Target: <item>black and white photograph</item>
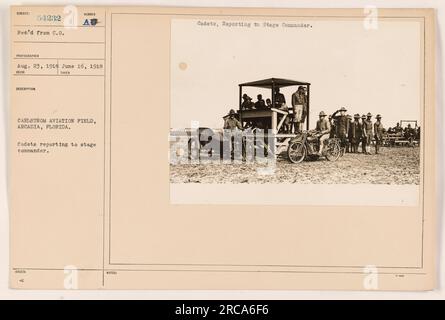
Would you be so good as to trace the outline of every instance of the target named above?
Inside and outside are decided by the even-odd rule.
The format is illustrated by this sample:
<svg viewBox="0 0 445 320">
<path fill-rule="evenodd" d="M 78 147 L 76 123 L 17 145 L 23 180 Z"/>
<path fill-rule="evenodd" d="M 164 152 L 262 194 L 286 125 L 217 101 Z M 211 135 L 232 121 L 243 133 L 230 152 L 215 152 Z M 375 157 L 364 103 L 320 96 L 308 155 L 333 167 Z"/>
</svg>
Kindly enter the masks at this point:
<svg viewBox="0 0 445 320">
<path fill-rule="evenodd" d="M 236 19 L 224 20 L 174 20 L 172 24 L 171 84 L 170 179 L 171 184 L 273 184 L 390 185 L 403 186 L 420 184 L 422 146 L 421 140 L 423 99 L 423 81 L 422 26 L 418 21 L 403 19 L 381 19 L 374 21 L 371 16 L 369 20 L 349 18 L 305 19 L 301 21 Z M 192 43 L 201 43 L 205 45 L 197 47 Z"/>
</svg>

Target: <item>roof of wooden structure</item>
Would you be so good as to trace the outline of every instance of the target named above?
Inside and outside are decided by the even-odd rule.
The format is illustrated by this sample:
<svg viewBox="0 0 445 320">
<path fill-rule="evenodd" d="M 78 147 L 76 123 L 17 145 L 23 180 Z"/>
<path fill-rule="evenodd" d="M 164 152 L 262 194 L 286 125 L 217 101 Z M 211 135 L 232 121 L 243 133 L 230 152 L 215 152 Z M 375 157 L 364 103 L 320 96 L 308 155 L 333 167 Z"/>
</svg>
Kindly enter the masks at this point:
<svg viewBox="0 0 445 320">
<path fill-rule="evenodd" d="M 239 84 L 239 86 L 245 86 L 256 87 L 267 88 L 271 89 L 273 86 L 276 88 L 298 85 L 310 85 L 310 83 L 293 80 L 277 78 L 267 78 L 269 79 L 258 80 L 256 81 Z"/>
</svg>

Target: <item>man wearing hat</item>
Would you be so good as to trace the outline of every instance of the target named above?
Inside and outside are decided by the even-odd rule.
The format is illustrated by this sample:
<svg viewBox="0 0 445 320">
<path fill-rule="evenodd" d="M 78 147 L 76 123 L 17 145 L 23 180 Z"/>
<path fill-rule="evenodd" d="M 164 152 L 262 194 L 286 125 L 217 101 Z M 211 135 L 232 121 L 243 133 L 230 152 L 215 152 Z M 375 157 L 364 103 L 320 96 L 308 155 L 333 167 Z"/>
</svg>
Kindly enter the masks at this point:
<svg viewBox="0 0 445 320">
<path fill-rule="evenodd" d="M 275 107 L 279 108 L 282 107 L 283 104 L 286 104 L 286 100 L 284 95 L 280 92 L 280 88 L 276 86 L 274 94 L 275 102 Z"/>
<path fill-rule="evenodd" d="M 330 134 L 330 138 L 334 138 L 336 133 L 336 128 L 332 118 L 332 115 L 329 115 L 328 118 L 329 123 L 331 127 Z"/>
<path fill-rule="evenodd" d="M 243 94 L 242 98 L 243 100 L 242 104 L 241 105 L 241 109 L 244 110 L 248 110 L 253 109 L 254 105 L 253 101 L 252 103 L 252 98 L 247 95 L 248 94 Z"/>
<path fill-rule="evenodd" d="M 229 144 L 230 146 L 229 148 L 231 156 L 230 155 L 231 159 L 235 159 L 235 149 L 242 150 L 237 148 L 237 144 L 239 146 L 239 140 L 235 137 L 239 137 L 238 133 L 241 133 L 237 130 L 243 130 L 241 122 L 236 118 L 236 114 L 235 110 L 231 109 L 228 115 L 224 117 L 224 126 L 223 128 L 227 131 L 231 131 L 227 133 L 230 140 Z"/>
<path fill-rule="evenodd" d="M 360 117 L 359 113 L 354 115 L 354 120 L 351 124 L 351 130 L 350 128 L 351 137 L 351 141 L 352 153 L 357 153 L 359 144 L 362 138 L 362 125 L 359 121 Z"/>
<path fill-rule="evenodd" d="M 378 154 L 380 146 L 382 143 L 383 138 L 384 130 L 383 126 L 381 122 L 381 116 L 379 113 L 376 117 L 377 120 L 376 121 L 374 124 L 375 144 L 375 153 Z"/>
<path fill-rule="evenodd" d="M 316 124 L 316 130 L 318 134 L 318 137 L 320 146 L 319 151 L 319 155 L 321 156 L 323 152 L 325 140 L 329 138 L 330 129 L 330 124 L 328 120 L 326 119 L 326 115 L 324 111 L 319 112 L 319 119 Z"/>
<path fill-rule="evenodd" d="M 399 122 L 397 122 L 395 127 L 393 129 L 394 132 L 399 134 L 403 132 L 403 128 L 401 126 Z"/>
<path fill-rule="evenodd" d="M 366 117 L 367 116 L 363 114 L 361 117 L 362 122 L 361 123 L 361 135 L 362 149 L 362 153 L 365 154 L 367 153 L 367 139 L 365 127 Z"/>
<path fill-rule="evenodd" d="M 348 122 L 347 140 L 347 144 L 346 151 L 348 153 L 352 153 L 352 120 L 352 116 L 348 114 L 347 116 Z"/>
<path fill-rule="evenodd" d="M 266 104 L 262 96 L 262 94 L 258 94 L 257 96 L 257 100 L 254 105 L 255 107 L 255 109 L 264 109 L 266 108 Z"/>
<path fill-rule="evenodd" d="M 373 124 L 371 119 L 372 115 L 371 113 L 367 113 L 366 118 L 366 119 L 364 122 L 364 130 L 366 134 L 366 154 L 370 155 L 371 154 L 370 150 L 372 141 L 373 133 Z"/>
<path fill-rule="evenodd" d="M 305 87 L 301 86 L 299 86 L 297 90 L 297 91 L 292 94 L 293 121 L 293 125 L 295 128 L 295 132 L 300 132 L 302 129 L 303 123 L 305 122 L 307 114 L 307 96 L 305 92 Z"/>
<path fill-rule="evenodd" d="M 349 128 L 349 121 L 346 115 L 347 108 L 343 107 L 342 108 L 336 111 L 332 114 L 332 118 L 333 118 L 336 124 L 336 134 L 338 138 L 339 138 L 341 142 L 341 146 L 344 152 L 347 145 L 347 135 Z M 337 113 L 341 114 L 337 116 Z"/>
<path fill-rule="evenodd" d="M 224 117 L 224 129 L 228 129 L 232 131 L 238 129 L 242 130 L 242 126 L 240 121 L 236 118 L 236 114 L 235 110 L 231 109 L 228 116 Z"/>
</svg>

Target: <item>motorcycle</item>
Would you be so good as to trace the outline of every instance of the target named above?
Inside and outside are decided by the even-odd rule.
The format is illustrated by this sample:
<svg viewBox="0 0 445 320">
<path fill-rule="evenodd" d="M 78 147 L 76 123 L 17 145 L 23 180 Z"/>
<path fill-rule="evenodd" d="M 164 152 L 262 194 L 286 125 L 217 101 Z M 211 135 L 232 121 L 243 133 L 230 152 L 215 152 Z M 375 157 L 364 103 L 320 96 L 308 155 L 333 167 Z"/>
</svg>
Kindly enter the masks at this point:
<svg viewBox="0 0 445 320">
<path fill-rule="evenodd" d="M 301 163 L 304 159 L 316 160 L 320 157 L 319 153 L 320 147 L 320 142 L 319 138 L 320 134 L 315 130 L 311 130 L 309 131 L 304 131 L 289 141 L 288 149 L 287 152 L 289 160 L 293 163 Z M 341 152 L 340 141 L 338 138 L 329 138 L 324 141 L 325 145 L 322 154 L 328 161 L 336 161 L 341 156 Z"/>
</svg>

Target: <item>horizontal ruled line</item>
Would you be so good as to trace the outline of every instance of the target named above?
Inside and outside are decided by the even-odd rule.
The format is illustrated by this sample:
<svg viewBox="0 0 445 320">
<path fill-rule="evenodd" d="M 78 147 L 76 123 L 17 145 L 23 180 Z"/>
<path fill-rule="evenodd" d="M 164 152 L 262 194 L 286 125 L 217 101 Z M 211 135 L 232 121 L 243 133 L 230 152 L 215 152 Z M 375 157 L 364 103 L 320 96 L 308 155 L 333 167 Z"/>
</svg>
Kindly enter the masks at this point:
<svg viewBox="0 0 445 320">
<path fill-rule="evenodd" d="M 104 44 L 104 42 L 73 42 L 55 41 L 14 41 L 14 43 L 37 43 L 54 44 Z"/>
<path fill-rule="evenodd" d="M 103 58 L 51 58 L 33 57 L 13 57 L 13 59 L 20 60 L 58 60 L 106 60 Z"/>
<path fill-rule="evenodd" d="M 93 26 L 89 25 L 70 26 L 58 25 L 13 25 L 13 27 L 50 27 L 65 28 L 69 29 L 82 28 L 87 28 L 87 27 L 92 29 L 95 28 L 102 28 L 106 27 L 102 25 L 97 25 Z"/>
<path fill-rule="evenodd" d="M 143 272 L 214 272 L 218 273 L 222 272 L 235 273 L 297 273 L 308 274 L 312 273 L 319 274 L 363 274 L 363 272 L 357 271 L 309 271 L 287 270 L 230 270 L 216 269 L 212 270 L 192 269 L 122 269 L 124 268 L 112 269 L 111 268 L 101 269 L 93 268 L 75 269 L 74 268 L 70 270 L 85 271 L 101 271 L 103 270 L 108 271 Z M 60 271 L 69 270 L 71 269 L 53 268 L 12 268 L 13 271 L 23 270 L 38 271 Z M 379 274 L 394 275 L 425 275 L 428 273 L 422 272 L 379 272 Z"/>
<path fill-rule="evenodd" d="M 13 74 L 13 76 L 52 76 L 67 77 L 80 76 L 89 77 L 87 76 L 96 77 L 104 77 L 104 75 L 77 75 L 71 74 L 67 75 L 63 74 Z"/>
</svg>

